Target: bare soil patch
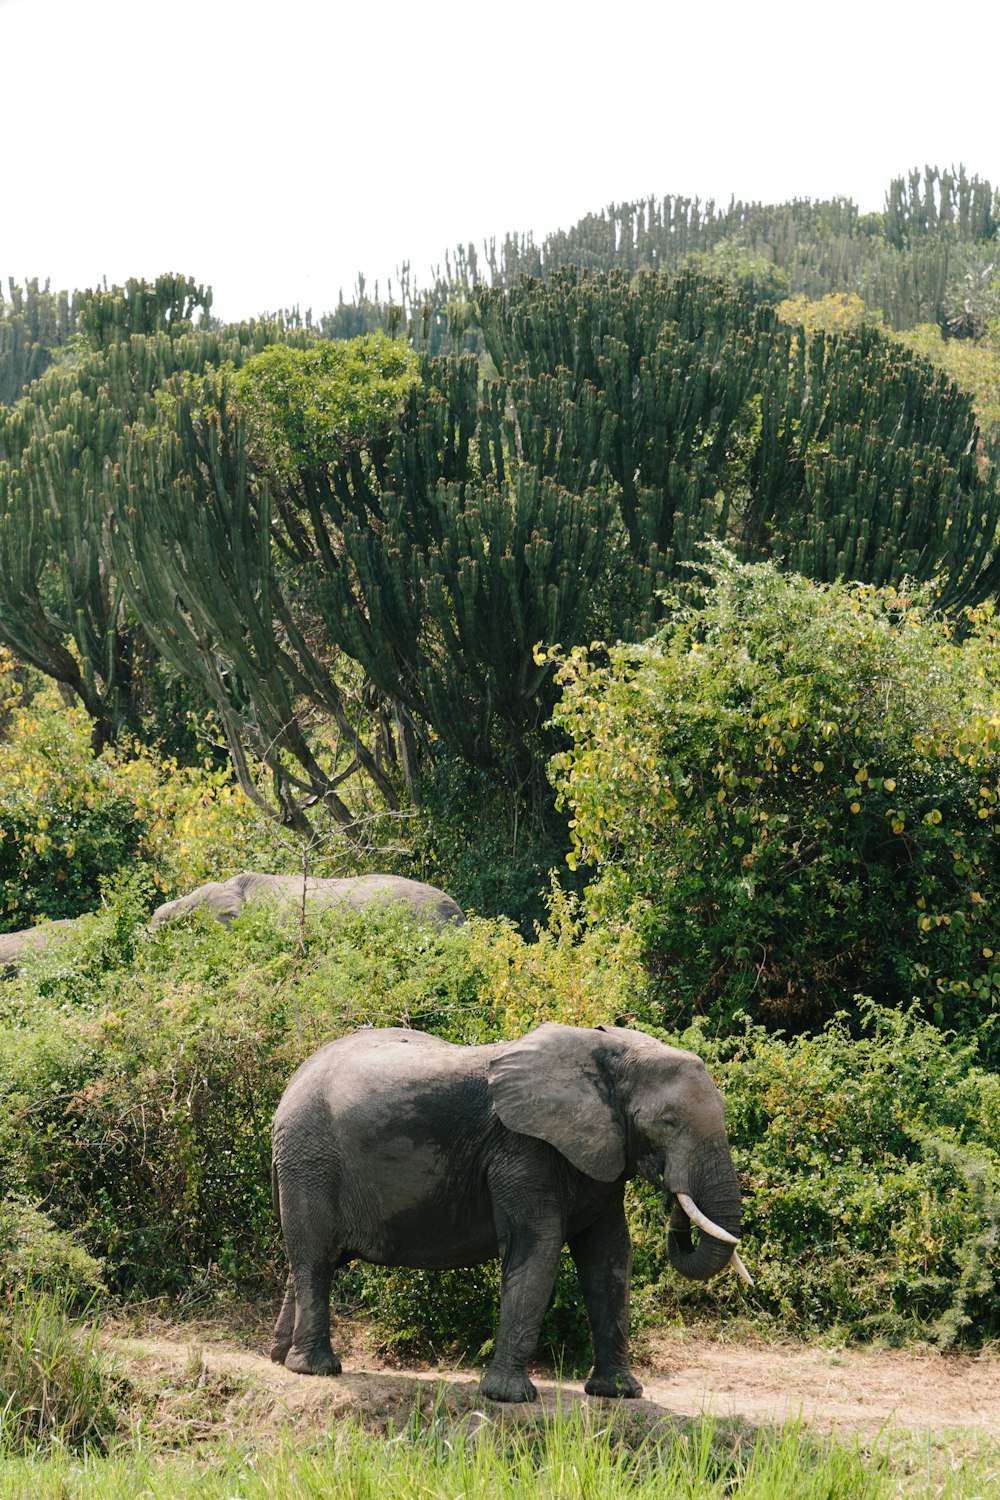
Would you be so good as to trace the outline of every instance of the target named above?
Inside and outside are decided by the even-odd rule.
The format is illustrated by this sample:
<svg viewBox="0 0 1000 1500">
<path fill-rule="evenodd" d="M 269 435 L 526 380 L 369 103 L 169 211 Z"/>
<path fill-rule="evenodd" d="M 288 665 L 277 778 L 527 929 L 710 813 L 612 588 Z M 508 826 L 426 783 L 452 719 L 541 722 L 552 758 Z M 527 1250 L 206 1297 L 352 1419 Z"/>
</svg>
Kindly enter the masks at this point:
<svg viewBox="0 0 1000 1500">
<path fill-rule="evenodd" d="M 612 1403 L 586 1397 L 582 1382 L 536 1375 L 540 1404 L 502 1409 L 522 1421 L 579 1402 L 643 1427 L 691 1420 L 705 1413 L 758 1426 L 798 1419 L 815 1431 L 855 1435 L 866 1445 L 886 1431 L 933 1429 L 939 1440 L 951 1430 L 1000 1442 L 1000 1357 L 991 1352 L 974 1355 L 874 1348 L 829 1349 L 743 1337 L 734 1343 L 687 1330 L 667 1330 L 651 1339 L 637 1370 L 645 1389 L 640 1401 Z M 376 1351 L 362 1326 L 343 1324 L 334 1339 L 344 1361 L 344 1374 L 334 1380 L 296 1375 L 271 1362 L 266 1351 L 267 1328 L 250 1335 L 212 1322 L 110 1331 L 106 1341 L 126 1370 L 153 1398 L 151 1424 L 165 1440 L 198 1441 L 217 1436 L 261 1442 L 292 1427 L 301 1438 L 352 1417 L 378 1430 L 400 1429 L 418 1404 L 426 1412 L 442 1409 L 457 1419 L 479 1411 L 494 1421 L 502 1408 L 478 1398 L 478 1371 L 442 1367 L 390 1366 Z"/>
</svg>

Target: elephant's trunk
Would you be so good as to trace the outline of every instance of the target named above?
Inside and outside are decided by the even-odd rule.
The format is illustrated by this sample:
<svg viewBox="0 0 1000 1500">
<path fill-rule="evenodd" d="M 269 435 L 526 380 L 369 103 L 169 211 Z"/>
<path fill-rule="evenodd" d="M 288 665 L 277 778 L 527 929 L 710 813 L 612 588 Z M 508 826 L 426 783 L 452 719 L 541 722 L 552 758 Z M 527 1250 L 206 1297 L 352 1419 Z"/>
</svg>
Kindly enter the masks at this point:
<svg viewBox="0 0 1000 1500">
<path fill-rule="evenodd" d="M 692 1166 L 689 1195 L 711 1226 L 723 1230 L 727 1236 L 739 1238 L 741 1219 L 741 1194 L 727 1143 L 723 1140 L 712 1144 Z M 697 1246 L 693 1243 L 690 1217 L 678 1201 L 672 1206 L 668 1236 L 668 1254 L 672 1267 L 687 1279 L 706 1280 L 723 1270 L 729 1263 L 733 1253 L 733 1240 L 720 1238 L 702 1228 Z"/>
</svg>

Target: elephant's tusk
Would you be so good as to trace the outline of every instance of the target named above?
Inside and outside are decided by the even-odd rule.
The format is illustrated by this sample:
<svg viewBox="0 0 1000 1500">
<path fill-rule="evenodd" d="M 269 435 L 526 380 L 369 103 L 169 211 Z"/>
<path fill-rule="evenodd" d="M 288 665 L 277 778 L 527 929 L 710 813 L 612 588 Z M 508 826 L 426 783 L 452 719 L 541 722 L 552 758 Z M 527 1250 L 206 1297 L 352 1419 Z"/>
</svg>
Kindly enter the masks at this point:
<svg viewBox="0 0 1000 1500">
<path fill-rule="evenodd" d="M 684 1193 L 679 1192 L 675 1194 L 676 1200 L 691 1221 L 695 1224 L 705 1233 L 725 1243 L 735 1246 L 739 1243 L 739 1239 L 710 1220 L 697 1206 L 691 1197 Z"/>
<path fill-rule="evenodd" d="M 734 1248 L 731 1258 L 731 1265 L 741 1279 L 751 1288 L 755 1286 L 753 1279 L 750 1275 L 736 1250 Z"/>
</svg>

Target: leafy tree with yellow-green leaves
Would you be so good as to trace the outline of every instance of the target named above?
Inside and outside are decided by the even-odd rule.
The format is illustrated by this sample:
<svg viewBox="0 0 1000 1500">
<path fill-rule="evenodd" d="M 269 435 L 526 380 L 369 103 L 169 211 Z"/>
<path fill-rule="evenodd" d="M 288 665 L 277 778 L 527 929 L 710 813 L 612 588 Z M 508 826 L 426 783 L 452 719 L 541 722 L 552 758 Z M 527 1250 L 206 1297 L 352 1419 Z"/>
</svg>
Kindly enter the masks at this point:
<svg viewBox="0 0 1000 1500">
<path fill-rule="evenodd" d="M 944 338 L 938 325 L 922 324 L 896 335 L 901 344 L 919 354 L 944 371 L 957 385 L 970 392 L 982 432 L 984 443 L 993 451 L 1000 442 L 1000 317 L 988 326 L 982 337 L 976 340 Z"/>
<path fill-rule="evenodd" d="M 947 337 L 938 324 L 920 323 L 907 330 L 883 330 L 906 349 L 923 357 L 971 396 L 984 447 L 990 450 L 1000 437 L 1000 317 L 985 325 L 978 338 Z M 775 310 L 781 322 L 802 328 L 807 336 L 854 331 L 866 326 L 880 326 L 880 315 L 869 309 L 857 293 L 838 292 L 816 299 L 800 296 L 783 299 Z"/>
<path fill-rule="evenodd" d="M 594 866 L 593 909 L 637 924 L 665 1013 L 674 1023 L 698 1011 L 729 1019 L 740 1008 L 781 1025 L 812 1026 L 862 993 L 896 1006 L 915 998 L 940 1023 L 979 1033 L 990 1054 L 1000 1056 L 1000 955 L 996 941 L 1000 888 L 1000 640 L 990 609 L 975 614 L 960 645 L 925 592 L 840 583 L 822 586 L 715 552 L 705 571 L 703 608 L 677 605 L 667 626 L 641 646 L 614 648 L 607 659 L 582 648 L 563 657 L 557 721 L 570 743 L 552 762 L 553 783 L 570 817 L 576 860 Z"/>
<path fill-rule="evenodd" d="M 783 323 L 799 325 L 809 337 L 820 331 L 831 333 L 852 332 L 866 325 L 876 326 L 881 320 L 867 308 L 862 298 L 855 292 L 833 292 L 815 300 L 804 295 L 786 298 L 777 303 L 777 316 Z"/>
</svg>

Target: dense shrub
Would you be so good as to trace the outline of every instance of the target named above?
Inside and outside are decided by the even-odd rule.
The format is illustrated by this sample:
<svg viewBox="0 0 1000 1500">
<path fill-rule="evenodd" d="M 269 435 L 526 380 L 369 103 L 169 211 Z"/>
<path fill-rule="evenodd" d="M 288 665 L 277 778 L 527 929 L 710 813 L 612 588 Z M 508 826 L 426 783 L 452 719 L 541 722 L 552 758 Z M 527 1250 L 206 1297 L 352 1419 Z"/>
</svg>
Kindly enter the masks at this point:
<svg viewBox="0 0 1000 1500">
<path fill-rule="evenodd" d="M 808 337 L 823 329 L 828 332 L 848 332 L 879 321 L 878 317 L 869 310 L 861 297 L 855 292 L 833 292 L 815 300 L 803 295 L 786 298 L 779 302 L 776 309 L 777 315 L 782 322 L 800 326 Z"/>
<path fill-rule="evenodd" d="M 8 741 L 0 745 L 0 923 L 7 931 L 27 927 L 42 918 L 70 918 L 98 904 L 100 877 L 133 861 L 140 848 L 143 832 L 142 818 L 134 802 L 115 785 L 109 761 L 94 758 L 89 745 L 90 725 L 83 714 L 27 711 L 18 713 Z"/>
<path fill-rule="evenodd" d="M 565 693 L 556 716 L 572 743 L 554 762 L 554 780 L 571 817 L 577 859 L 597 866 L 590 897 L 595 915 L 636 922 L 668 1025 L 701 1011 L 727 1021 L 742 1008 L 770 1021 L 810 1026 L 865 992 L 891 1005 L 916 998 L 939 1022 L 981 1034 L 991 1057 L 1000 1053 L 993 1029 L 1000 995 L 1000 963 L 994 950 L 1000 897 L 1000 644 L 990 615 L 974 620 L 962 645 L 922 597 L 852 585 L 819 586 L 764 565 L 744 567 L 716 553 L 703 610 L 679 608 L 670 625 L 642 647 L 574 653 L 564 665 Z"/>
<path fill-rule="evenodd" d="M 95 754 L 91 741 L 91 723 L 82 710 L 67 710 L 57 702 L 53 689 L 39 691 L 24 705 L 15 673 L 0 660 L 0 718 L 5 736 L 0 741 L 0 930 L 14 931 L 47 919 L 74 917 L 99 906 L 102 879 L 140 868 L 147 873 L 150 901 L 157 891 L 171 896 L 202 883 L 254 867 L 276 871 L 301 868 L 301 851 L 245 797 L 227 769 L 217 767 L 208 753 L 200 764 L 185 766 L 146 747 L 123 740 L 116 749 Z M 321 852 L 314 861 L 318 869 L 324 860 Z"/>
<path fill-rule="evenodd" d="M 785 1040 L 748 1026 L 745 1036 L 719 1041 L 696 1029 L 681 1040 L 704 1056 L 726 1095 L 728 1126 L 745 1191 L 744 1256 L 752 1266 L 758 1289 L 751 1300 L 790 1325 L 834 1326 L 858 1336 L 924 1334 L 942 1344 L 994 1336 L 1000 1324 L 1000 1078 L 974 1064 L 974 1048 L 946 1038 L 937 1028 L 916 1016 L 862 1003 L 863 1034 L 852 1038 L 842 1017 L 833 1019 L 819 1035 Z"/>
<path fill-rule="evenodd" d="M 89 1299 L 102 1287 L 100 1263 L 80 1246 L 72 1235 L 55 1227 L 51 1217 L 30 1203 L 13 1195 L 0 1203 L 0 1287 L 14 1293 L 30 1288 L 59 1292 L 69 1302 Z"/>
<path fill-rule="evenodd" d="M 565 817 L 554 810 L 551 795 L 532 806 L 521 791 L 515 794 L 495 774 L 467 766 L 456 757 L 441 753 L 436 763 L 425 771 L 421 783 L 421 815 L 411 828 L 410 839 L 428 877 L 448 891 L 466 909 L 486 917 L 509 916 L 527 936 L 544 917 L 550 870 L 564 866 L 569 843 Z"/>
</svg>

